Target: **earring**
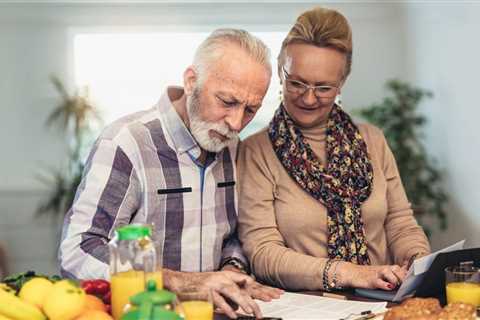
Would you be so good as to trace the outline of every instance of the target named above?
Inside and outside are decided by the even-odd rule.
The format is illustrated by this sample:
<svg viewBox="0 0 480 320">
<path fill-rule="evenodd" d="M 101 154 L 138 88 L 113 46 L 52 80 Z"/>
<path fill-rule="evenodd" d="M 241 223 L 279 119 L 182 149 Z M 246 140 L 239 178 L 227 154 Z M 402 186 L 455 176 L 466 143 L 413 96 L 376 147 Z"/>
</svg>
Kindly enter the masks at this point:
<svg viewBox="0 0 480 320">
<path fill-rule="evenodd" d="M 339 95 L 336 95 L 335 100 L 335 104 L 340 105 L 338 106 L 342 107 L 342 99 L 341 94 L 337 94 Z"/>
<path fill-rule="evenodd" d="M 278 100 L 279 98 L 279 102 L 283 102 L 283 91 L 281 87 L 278 93 L 279 93 Z"/>
</svg>

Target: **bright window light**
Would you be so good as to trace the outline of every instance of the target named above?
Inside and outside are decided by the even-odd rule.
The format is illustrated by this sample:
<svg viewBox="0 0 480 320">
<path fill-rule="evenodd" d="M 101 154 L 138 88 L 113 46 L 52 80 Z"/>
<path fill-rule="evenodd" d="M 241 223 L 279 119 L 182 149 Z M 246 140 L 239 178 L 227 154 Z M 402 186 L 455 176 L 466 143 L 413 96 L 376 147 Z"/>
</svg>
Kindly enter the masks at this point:
<svg viewBox="0 0 480 320">
<path fill-rule="evenodd" d="M 107 124 L 124 115 L 149 108 L 157 102 L 166 87 L 170 85 L 181 85 L 183 72 L 191 63 L 195 50 L 208 33 L 201 32 L 189 33 L 113 33 L 109 34 L 89 33 L 77 34 L 74 39 L 74 66 L 75 84 L 80 87 L 88 86 L 90 95 L 94 103 L 98 106 Z M 279 93 L 280 87 L 278 77 L 276 73 L 276 57 L 279 51 L 285 32 L 259 32 L 254 34 L 263 40 L 271 50 L 273 74 L 270 88 L 264 100 L 263 106 L 249 126 L 242 131 L 243 138 L 267 125 L 279 103 Z"/>
</svg>

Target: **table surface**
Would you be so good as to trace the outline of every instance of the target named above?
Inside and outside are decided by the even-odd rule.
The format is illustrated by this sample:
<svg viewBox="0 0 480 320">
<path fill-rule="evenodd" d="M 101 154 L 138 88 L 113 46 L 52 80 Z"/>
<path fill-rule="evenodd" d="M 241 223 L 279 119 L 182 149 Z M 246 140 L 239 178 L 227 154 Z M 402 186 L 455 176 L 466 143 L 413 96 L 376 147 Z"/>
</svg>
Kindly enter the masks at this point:
<svg viewBox="0 0 480 320">
<path fill-rule="evenodd" d="M 382 302 L 382 300 L 379 300 L 357 296 L 353 295 L 353 291 L 349 290 L 350 291 L 342 291 L 336 292 L 333 294 L 346 297 L 347 300 L 357 301 L 374 302 Z M 306 291 L 302 292 L 297 292 L 303 294 L 320 296 L 324 296 L 324 292 L 320 291 Z M 215 320 L 227 320 L 230 319 L 226 316 L 222 314 L 217 314 L 216 312 L 214 319 Z M 388 302 L 386 307 L 391 307 L 398 304 L 395 304 L 397 303 Z M 327 292 L 325 296 L 329 296 Z"/>
</svg>

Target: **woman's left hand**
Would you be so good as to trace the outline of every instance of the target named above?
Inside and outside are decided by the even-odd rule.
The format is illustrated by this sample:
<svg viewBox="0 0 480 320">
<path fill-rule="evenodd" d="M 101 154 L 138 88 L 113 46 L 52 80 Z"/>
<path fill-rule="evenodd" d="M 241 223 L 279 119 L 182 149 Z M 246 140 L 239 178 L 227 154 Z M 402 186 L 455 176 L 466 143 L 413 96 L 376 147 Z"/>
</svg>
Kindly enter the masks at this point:
<svg viewBox="0 0 480 320">
<path fill-rule="evenodd" d="M 392 290 L 401 284 L 405 278 L 408 270 L 404 267 L 401 267 L 397 265 L 382 265 L 378 266 L 358 265 L 350 263 L 343 263 L 339 266 L 339 270 L 341 282 L 341 286 L 360 288 L 375 289 Z"/>
</svg>

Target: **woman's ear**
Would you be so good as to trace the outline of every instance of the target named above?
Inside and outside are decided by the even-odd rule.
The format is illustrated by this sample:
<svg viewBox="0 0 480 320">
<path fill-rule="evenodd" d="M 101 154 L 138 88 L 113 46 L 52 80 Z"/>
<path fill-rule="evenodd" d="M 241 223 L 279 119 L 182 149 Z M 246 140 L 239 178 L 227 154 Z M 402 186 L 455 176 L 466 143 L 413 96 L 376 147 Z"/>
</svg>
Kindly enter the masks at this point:
<svg viewBox="0 0 480 320">
<path fill-rule="evenodd" d="M 338 87 L 338 90 L 337 95 L 341 95 L 342 90 L 344 83 L 345 85 L 346 78 L 342 79 Z"/>
<path fill-rule="evenodd" d="M 184 84 L 184 91 L 187 96 L 191 95 L 192 94 L 198 79 L 197 73 L 194 69 L 193 66 L 189 66 L 184 72 L 183 76 Z"/>
</svg>

